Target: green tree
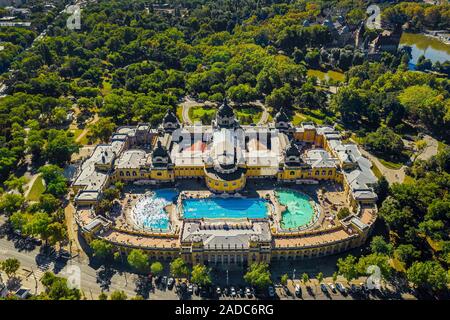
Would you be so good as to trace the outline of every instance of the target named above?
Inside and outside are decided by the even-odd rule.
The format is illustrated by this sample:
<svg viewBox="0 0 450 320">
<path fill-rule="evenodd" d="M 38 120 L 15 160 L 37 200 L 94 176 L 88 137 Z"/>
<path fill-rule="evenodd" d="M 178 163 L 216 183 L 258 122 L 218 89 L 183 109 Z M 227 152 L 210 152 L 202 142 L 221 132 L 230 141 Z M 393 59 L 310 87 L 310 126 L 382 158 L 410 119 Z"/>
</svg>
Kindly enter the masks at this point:
<svg viewBox="0 0 450 320">
<path fill-rule="evenodd" d="M 108 299 L 108 295 L 103 292 L 98 296 L 98 300 L 106 300 Z"/>
<path fill-rule="evenodd" d="M 338 272 L 341 275 L 349 282 L 353 279 L 357 278 L 358 274 L 356 267 L 357 260 L 356 257 L 352 256 L 353 255 L 348 255 L 345 259 L 341 258 L 339 258 L 337 262 Z"/>
<path fill-rule="evenodd" d="M 104 240 L 100 239 L 95 239 L 91 241 L 90 246 L 92 248 L 94 256 L 101 259 L 107 259 L 112 257 L 113 249 L 113 245 L 110 243 Z"/>
<path fill-rule="evenodd" d="M 430 289 L 434 291 L 438 291 L 443 289 L 447 286 L 449 281 L 447 272 L 438 262 L 434 261 L 427 261 L 425 262 L 414 262 L 411 267 L 407 271 L 407 277 L 409 281 L 413 283 L 417 287 L 422 288 L 426 288 Z"/>
<path fill-rule="evenodd" d="M 117 290 L 117 291 L 112 292 L 110 296 L 110 300 L 127 300 L 128 296 L 127 298 L 126 292 Z"/>
<path fill-rule="evenodd" d="M 148 270 L 149 266 L 149 260 L 147 255 L 143 250 L 137 249 L 132 249 L 128 255 L 127 260 L 130 266 L 134 268 L 140 272 L 144 272 Z"/>
<path fill-rule="evenodd" d="M 287 274 L 283 274 L 281 277 L 281 284 L 284 286 L 286 286 L 288 281 L 288 276 Z"/>
<path fill-rule="evenodd" d="M 89 129 L 89 133 L 88 136 L 90 141 L 93 142 L 97 140 L 98 139 L 102 142 L 107 142 L 111 137 L 116 127 L 114 123 L 111 118 L 101 118 L 94 124 L 90 125 Z"/>
<path fill-rule="evenodd" d="M 344 208 L 340 208 L 337 215 L 338 219 L 343 219 L 350 215 L 351 214 L 350 210 L 346 207 L 342 207 Z"/>
<path fill-rule="evenodd" d="M 309 281 L 309 277 L 307 273 L 303 273 L 302 276 L 302 282 L 306 285 Z"/>
<path fill-rule="evenodd" d="M 371 241 L 370 246 L 372 253 L 377 253 L 386 255 L 390 256 L 393 252 L 393 248 L 392 244 L 387 243 L 382 236 L 374 236 Z"/>
<path fill-rule="evenodd" d="M 264 289 L 268 287 L 272 282 L 268 264 L 264 263 L 254 263 L 249 266 L 247 273 L 244 276 L 244 280 L 251 285 L 259 289 Z"/>
<path fill-rule="evenodd" d="M 196 264 L 198 265 L 194 265 L 191 274 L 191 282 L 203 286 L 208 286 L 212 284 L 212 282 L 210 274 L 210 270 L 204 265 Z"/>
<path fill-rule="evenodd" d="M 18 194 L 11 194 L 7 193 L 2 196 L 2 197 L 0 201 L 0 211 L 6 215 L 10 215 L 18 210 L 22 207 L 25 202 L 25 200 L 23 196 Z"/>
<path fill-rule="evenodd" d="M 45 293 L 40 295 L 38 298 L 44 299 L 57 300 L 80 300 L 81 296 L 80 290 L 76 288 L 69 288 L 67 284 L 67 280 L 65 278 L 57 277 L 53 273 L 49 272 L 45 272 L 40 282 L 44 285 L 45 289 Z"/>
<path fill-rule="evenodd" d="M 323 280 L 324 278 L 324 277 L 322 272 L 319 272 L 316 277 L 316 278 L 320 284 Z"/>
<path fill-rule="evenodd" d="M 185 262 L 182 258 L 177 258 L 170 263 L 170 272 L 173 276 L 178 278 L 187 277 L 189 274 L 189 269 Z"/>
<path fill-rule="evenodd" d="M 160 262 L 156 261 L 157 262 L 152 263 L 150 267 L 151 272 L 156 275 L 160 275 L 163 271 L 163 266 Z"/>
<path fill-rule="evenodd" d="M 9 258 L 1 262 L 0 263 L 0 269 L 4 271 L 8 277 L 9 278 L 10 278 L 16 274 L 20 267 L 20 261 L 15 258 Z"/>
</svg>

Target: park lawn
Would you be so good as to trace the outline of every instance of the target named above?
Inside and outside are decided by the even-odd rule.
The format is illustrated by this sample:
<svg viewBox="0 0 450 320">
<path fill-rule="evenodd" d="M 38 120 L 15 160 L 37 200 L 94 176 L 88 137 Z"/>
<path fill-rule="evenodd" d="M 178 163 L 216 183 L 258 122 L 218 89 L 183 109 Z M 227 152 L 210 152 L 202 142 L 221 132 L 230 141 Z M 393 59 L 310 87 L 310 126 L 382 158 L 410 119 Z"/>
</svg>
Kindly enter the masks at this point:
<svg viewBox="0 0 450 320">
<path fill-rule="evenodd" d="M 439 141 L 438 142 L 438 152 L 440 152 L 446 147 L 448 146 L 443 142 Z"/>
<path fill-rule="evenodd" d="M 216 113 L 216 109 L 209 107 L 198 106 L 194 106 L 189 109 L 189 117 L 192 122 L 199 121 L 205 116 L 212 119 L 215 115 Z"/>
<path fill-rule="evenodd" d="M 381 163 L 387 168 L 396 170 L 400 169 L 403 165 L 404 164 L 398 163 L 396 163 L 385 160 L 381 158 L 378 158 Z"/>
<path fill-rule="evenodd" d="M 182 122 L 183 122 L 183 107 L 181 106 L 177 106 L 176 113 L 176 115 L 179 121 Z"/>
<path fill-rule="evenodd" d="M 45 186 L 43 180 L 44 179 L 40 176 L 38 176 L 31 187 L 30 191 L 27 196 L 27 200 L 32 201 L 39 201 L 39 199 L 43 192 L 45 192 L 46 187 Z"/>
<path fill-rule="evenodd" d="M 74 133 L 74 140 L 76 141 L 83 131 L 83 129 L 71 129 L 70 131 Z M 88 145 L 89 143 L 87 136 L 86 134 L 84 137 L 83 136 L 79 142 L 79 143 L 83 145 Z"/>
<path fill-rule="evenodd" d="M 377 166 L 372 162 L 372 168 L 371 168 L 375 176 L 379 179 L 383 176 L 381 172 Z"/>
<path fill-rule="evenodd" d="M 405 272 L 406 270 L 402 262 L 395 258 L 391 258 L 393 259 L 390 259 L 390 263 L 393 268 L 394 269 L 398 272 Z"/>
<path fill-rule="evenodd" d="M 108 80 L 103 80 L 102 85 L 102 87 L 101 92 L 103 96 L 104 96 L 110 93 L 112 89 L 112 85 L 111 82 L 107 81 Z"/>
<path fill-rule="evenodd" d="M 253 107 L 244 107 L 239 109 L 235 109 L 236 115 L 241 124 L 247 125 L 252 123 L 254 124 L 258 123 L 261 118 L 262 114 L 262 110 L 260 108 L 252 106 Z M 251 118 L 251 122 L 247 120 Z"/>
<path fill-rule="evenodd" d="M 415 183 L 415 179 L 413 177 L 406 175 L 405 176 L 405 177 L 403 181 L 404 185 L 405 184 L 411 185 Z"/>
</svg>

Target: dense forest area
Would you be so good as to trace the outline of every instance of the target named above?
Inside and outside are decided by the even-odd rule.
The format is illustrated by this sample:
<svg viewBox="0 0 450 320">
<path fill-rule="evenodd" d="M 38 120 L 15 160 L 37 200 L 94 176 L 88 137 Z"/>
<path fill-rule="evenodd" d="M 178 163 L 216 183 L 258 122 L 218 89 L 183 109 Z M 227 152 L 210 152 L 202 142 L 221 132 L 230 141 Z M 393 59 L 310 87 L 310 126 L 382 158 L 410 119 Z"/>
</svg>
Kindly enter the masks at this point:
<svg viewBox="0 0 450 320">
<path fill-rule="evenodd" d="M 342 129 L 351 130 L 376 152 L 394 155 L 404 152 L 400 138 L 404 134 L 428 132 L 444 143 L 450 143 L 450 80 L 442 75 L 408 70 L 409 55 L 406 49 L 395 54 L 384 53 L 379 62 L 367 62 L 363 53 L 349 45 L 339 48 L 330 47 L 333 37 L 328 28 L 321 23 L 328 17 L 342 16 L 354 31 L 365 18 L 368 1 L 358 0 L 336 1 L 293 1 L 271 0 L 250 1 L 224 0 L 217 1 L 195 0 L 174 1 L 174 13 L 156 10 L 145 0 L 99 0 L 82 10 L 81 30 L 66 29 L 66 15 L 58 17 L 42 41 L 16 58 L 18 53 L 28 46 L 55 14 L 37 15 L 38 22 L 34 30 L 12 28 L 0 30 L 0 40 L 8 42 L 5 50 L 0 52 L 0 73 L 6 71 L 10 63 L 14 73 L 5 72 L 1 78 L 9 86 L 8 95 L 0 99 L 0 179 L 6 191 L 17 189 L 21 181 L 17 169 L 25 165 L 27 156 L 42 174 L 47 186 L 46 192 L 37 204 L 26 206 L 24 197 L 19 194 L 3 193 L 0 210 L 9 215 L 15 224 L 54 243 L 64 238 L 63 215 L 60 209 L 60 201 L 68 190 L 61 169 L 80 148 L 72 132 L 67 130 L 67 115 L 75 106 L 79 109 L 77 120 L 81 127 L 95 114 L 100 115 L 100 122 L 92 128 L 93 139 L 106 140 L 116 126 L 144 122 L 157 126 L 168 109 L 175 109 L 186 94 L 200 100 L 221 101 L 226 97 L 235 102 L 237 108 L 250 101 L 263 100 L 273 114 L 283 106 L 293 118 L 295 111 L 310 112 L 321 115 L 324 123 L 337 122 Z M 449 217 L 450 152 L 444 147 L 437 156 L 426 162 L 417 162 L 408 170 L 415 184 L 379 185 L 385 191 L 379 214 L 389 228 L 390 239 L 375 239 L 372 255 L 361 262 L 364 267 L 369 261 L 381 264 L 394 256 L 410 281 L 420 286 L 443 289 L 450 260 Z M 414 2 L 403 2 L 392 6 L 382 3 L 382 20 L 391 25 L 409 23 L 409 29 L 418 31 L 427 28 L 444 29 L 450 27 L 450 5 L 431 6 Z M 315 78 L 307 76 L 307 69 L 339 70 L 345 73 L 345 81 L 339 84 L 338 93 L 328 97 Z M 341 262 L 340 270 L 351 277 L 358 272 L 350 267 L 356 262 L 351 259 Z M 374 39 L 378 32 L 366 29 L 365 38 Z"/>
</svg>

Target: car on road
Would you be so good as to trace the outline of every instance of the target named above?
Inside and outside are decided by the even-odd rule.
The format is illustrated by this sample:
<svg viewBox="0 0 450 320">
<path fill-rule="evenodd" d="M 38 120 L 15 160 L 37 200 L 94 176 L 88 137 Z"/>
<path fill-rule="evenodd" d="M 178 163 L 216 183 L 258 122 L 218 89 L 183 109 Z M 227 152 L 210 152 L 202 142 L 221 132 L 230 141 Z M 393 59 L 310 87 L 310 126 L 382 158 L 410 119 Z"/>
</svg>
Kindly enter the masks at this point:
<svg viewBox="0 0 450 320">
<path fill-rule="evenodd" d="M 328 286 L 332 292 L 336 292 L 336 286 L 332 283 L 328 283 Z"/>
<path fill-rule="evenodd" d="M 268 289 L 268 291 L 269 297 L 273 298 L 275 295 L 275 290 L 273 286 L 269 286 Z"/>
<path fill-rule="evenodd" d="M 230 295 L 233 297 L 237 296 L 236 295 L 236 291 L 234 287 L 231 287 L 230 290 Z"/>
<path fill-rule="evenodd" d="M 252 292 L 250 288 L 248 287 L 245 288 L 245 293 L 247 297 L 251 297 L 252 296 Z"/>
<path fill-rule="evenodd" d="M 299 284 L 298 283 L 295 287 L 295 294 L 296 296 L 300 296 L 301 294 L 301 288 Z"/>
<path fill-rule="evenodd" d="M 338 282 L 337 281 L 336 286 L 337 290 L 342 294 L 346 294 L 347 293 L 347 289 L 346 288 L 342 283 Z"/>
<path fill-rule="evenodd" d="M 200 289 L 201 289 L 198 285 L 194 285 L 194 294 L 198 296 L 200 293 Z"/>
<path fill-rule="evenodd" d="M 216 289 L 216 293 L 219 297 L 221 294 L 221 288 L 218 286 Z"/>
<path fill-rule="evenodd" d="M 328 293 L 328 290 L 326 285 L 322 283 L 323 284 L 320 284 L 321 289 L 324 293 Z"/>
<path fill-rule="evenodd" d="M 170 291 L 173 287 L 175 282 L 175 279 L 171 277 L 168 279 L 167 286 Z"/>
</svg>

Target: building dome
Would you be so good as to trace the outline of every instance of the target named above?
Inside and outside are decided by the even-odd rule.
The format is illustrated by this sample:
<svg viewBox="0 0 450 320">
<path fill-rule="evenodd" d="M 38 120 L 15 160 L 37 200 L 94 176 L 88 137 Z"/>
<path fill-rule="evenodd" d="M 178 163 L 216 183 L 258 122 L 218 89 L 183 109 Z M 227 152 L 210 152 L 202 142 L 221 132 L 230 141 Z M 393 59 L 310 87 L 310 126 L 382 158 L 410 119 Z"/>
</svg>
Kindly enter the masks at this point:
<svg viewBox="0 0 450 320">
<path fill-rule="evenodd" d="M 169 156 L 167 151 L 162 145 L 161 141 L 159 141 L 157 142 L 157 146 L 153 151 L 152 156 L 155 157 L 160 157 L 164 158 Z"/>
<path fill-rule="evenodd" d="M 218 116 L 223 117 L 227 117 L 227 118 L 235 116 L 234 115 L 233 109 L 229 106 L 227 99 L 225 98 L 221 106 L 219 107 L 218 112 Z"/>
<path fill-rule="evenodd" d="M 289 146 L 286 150 L 286 157 L 300 157 L 300 151 L 298 147 L 291 141 L 290 145 Z"/>
<path fill-rule="evenodd" d="M 163 123 L 178 123 L 178 120 L 174 112 L 170 109 L 169 109 L 163 119 Z"/>
<path fill-rule="evenodd" d="M 283 108 L 281 108 L 277 114 L 275 116 L 275 121 L 276 123 L 281 122 L 289 122 L 289 119 L 285 112 Z"/>
</svg>

